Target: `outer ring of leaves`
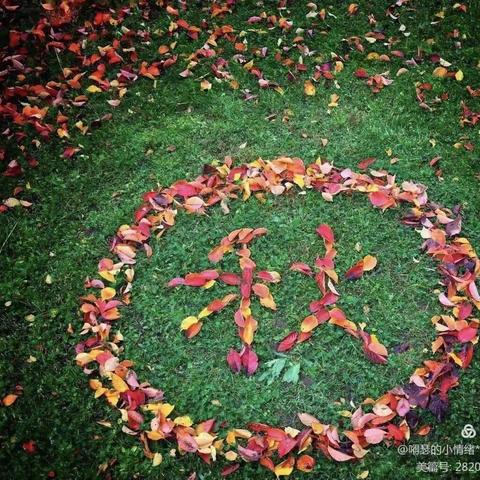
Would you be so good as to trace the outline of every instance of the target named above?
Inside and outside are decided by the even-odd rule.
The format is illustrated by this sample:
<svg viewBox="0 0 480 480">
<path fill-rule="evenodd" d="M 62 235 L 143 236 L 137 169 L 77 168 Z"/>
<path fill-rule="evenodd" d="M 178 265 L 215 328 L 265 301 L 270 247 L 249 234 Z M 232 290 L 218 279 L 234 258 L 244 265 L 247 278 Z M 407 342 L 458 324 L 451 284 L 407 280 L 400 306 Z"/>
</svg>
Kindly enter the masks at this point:
<svg viewBox="0 0 480 480">
<path fill-rule="evenodd" d="M 104 397 L 110 405 L 120 409 L 124 423 L 123 431 L 141 438 L 146 456 L 158 464 L 159 455 L 151 451 L 151 444 L 163 439 L 174 443 L 181 453 L 195 453 L 209 464 L 222 454 L 229 463 L 222 473 L 226 475 L 239 469 L 238 458 L 248 462 L 258 462 L 278 476 L 290 474 L 294 468 L 309 472 L 313 467 L 313 458 L 302 453 L 313 449 L 336 461 L 351 461 L 363 458 L 369 446 L 383 442 L 397 445 L 409 439 L 412 430 L 424 435 L 430 429 L 419 425 L 418 410 L 428 409 L 440 419 L 444 417 L 448 400 L 448 390 L 458 385 L 459 371 L 470 365 L 478 338 L 478 319 L 472 317 L 474 309 L 480 309 L 480 297 L 475 282 L 480 273 L 480 261 L 467 239 L 460 237 L 461 221 L 459 211 L 452 211 L 429 202 L 424 186 L 410 182 L 397 185 L 394 178 L 384 171 L 372 172 L 371 176 L 338 169 L 327 163 L 317 162 L 305 167 L 301 159 L 281 157 L 269 162 L 259 159 L 247 165 L 233 167 L 230 160 L 219 166 L 206 166 L 203 174 L 192 182 L 180 181 L 159 191 L 146 193 L 132 225 L 120 227 L 111 244 L 112 257 L 100 260 L 98 271 L 101 279 L 86 280 L 85 287 L 99 291 L 99 296 L 92 293 L 82 297 L 83 334 L 89 337 L 76 346 L 76 361 L 90 377 L 90 386 L 98 397 Z M 123 337 L 111 329 L 120 317 L 119 306 L 129 305 L 134 273 L 133 267 L 138 250 L 142 248 L 151 256 L 149 240 L 153 235 L 162 235 L 173 226 L 178 208 L 197 214 L 216 204 L 226 205 L 229 200 L 242 196 L 245 201 L 252 195 L 282 194 L 296 187 L 318 191 L 326 201 L 332 201 L 337 193 L 365 193 L 374 207 L 384 210 L 406 203 L 411 205 L 411 213 L 402 220 L 404 224 L 417 228 L 424 240 L 423 249 L 438 262 L 445 291 L 439 295 L 440 303 L 451 312 L 431 319 L 438 335 L 431 347 L 436 356 L 415 370 L 408 384 L 394 388 L 369 405 L 371 412 L 365 413 L 360 406 L 351 417 L 352 428 L 341 433 L 334 425 L 326 425 L 307 413 L 298 414 L 304 429 L 280 428 L 254 422 L 243 429 L 232 429 L 226 435 L 216 432 L 214 419 L 195 424 L 188 416 L 170 417 L 174 406 L 163 402 L 163 392 L 137 380 L 132 361 L 119 359 Z M 147 429 L 144 415 L 153 415 Z M 117 291 L 107 286 L 104 282 L 117 285 Z"/>
</svg>

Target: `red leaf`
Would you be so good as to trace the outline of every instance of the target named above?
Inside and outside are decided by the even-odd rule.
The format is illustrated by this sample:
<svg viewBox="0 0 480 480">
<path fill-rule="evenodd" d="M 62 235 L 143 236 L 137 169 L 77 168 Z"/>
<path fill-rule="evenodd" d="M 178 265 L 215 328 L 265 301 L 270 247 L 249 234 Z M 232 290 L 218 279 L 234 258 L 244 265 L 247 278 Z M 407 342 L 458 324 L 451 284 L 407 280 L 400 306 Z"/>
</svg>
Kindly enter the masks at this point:
<svg viewBox="0 0 480 480">
<path fill-rule="evenodd" d="M 365 439 L 369 444 L 377 444 L 382 442 L 386 434 L 387 433 L 383 430 L 379 428 L 369 428 L 371 429 L 366 429 L 364 433 Z"/>
<path fill-rule="evenodd" d="M 282 457 L 290 452 L 296 446 L 297 442 L 297 440 L 287 435 L 286 435 L 280 443 L 278 447 L 278 453 L 279 457 Z"/>
<path fill-rule="evenodd" d="M 460 342 L 465 343 L 470 341 L 474 338 L 475 338 L 478 332 L 478 329 L 472 327 L 468 327 L 461 330 L 457 333 L 457 337 Z"/>
<path fill-rule="evenodd" d="M 222 477 L 226 477 L 231 474 L 235 472 L 240 468 L 240 464 L 236 463 L 229 465 L 224 467 L 221 472 Z"/>
<path fill-rule="evenodd" d="M 188 286 L 196 287 L 200 287 L 204 285 L 208 282 L 208 280 L 198 273 L 190 273 L 185 276 L 184 284 Z"/>
<path fill-rule="evenodd" d="M 359 68 L 354 72 L 354 76 L 358 78 L 364 79 L 369 77 L 368 73 L 365 69 L 361 68 Z"/>
<path fill-rule="evenodd" d="M 290 266 L 290 270 L 299 272 L 312 277 L 313 273 L 311 267 L 304 263 L 300 262 L 295 262 Z"/>
<path fill-rule="evenodd" d="M 38 451 L 36 442 L 33 440 L 29 440 L 22 443 L 22 447 L 25 452 L 30 455 L 33 455 L 37 453 Z"/>
<path fill-rule="evenodd" d="M 278 283 L 280 280 L 280 275 L 276 272 L 265 271 L 261 271 L 256 274 L 257 278 L 267 282 L 270 283 Z"/>
<path fill-rule="evenodd" d="M 248 462 L 254 462 L 259 460 L 261 456 L 262 455 L 258 452 L 254 450 L 247 448 L 243 447 L 239 445 L 238 448 L 238 452 L 243 459 Z"/>
<path fill-rule="evenodd" d="M 277 346 L 277 351 L 280 352 L 284 352 L 289 350 L 293 348 L 293 347 L 296 343 L 298 338 L 298 332 L 292 332 L 286 336 Z"/>
<path fill-rule="evenodd" d="M 326 241 L 330 243 L 334 243 L 334 234 L 330 226 L 326 224 L 321 224 L 316 230 L 317 234 L 321 237 Z"/>
<path fill-rule="evenodd" d="M 258 357 L 256 353 L 247 346 L 241 356 L 241 362 L 243 366 L 246 370 L 247 375 L 249 376 L 254 374 L 258 367 Z"/>
<path fill-rule="evenodd" d="M 459 307 L 458 317 L 461 321 L 467 318 L 471 315 L 473 309 L 472 304 L 471 304 L 467 302 L 463 302 Z"/>
<path fill-rule="evenodd" d="M 376 158 L 374 157 L 370 157 L 366 158 L 358 163 L 357 167 L 361 170 L 366 170 L 370 165 L 376 161 Z"/>
<path fill-rule="evenodd" d="M 348 270 L 345 274 L 345 278 L 348 280 L 357 280 L 363 276 L 363 271 L 364 273 L 363 266 L 363 262 L 361 261 L 355 265 Z"/>
<path fill-rule="evenodd" d="M 175 287 L 181 285 L 185 285 L 185 280 L 181 277 L 176 277 L 169 281 L 170 282 L 166 285 L 169 287 Z"/>
<path fill-rule="evenodd" d="M 369 194 L 369 198 L 371 202 L 374 206 L 382 209 L 383 210 L 387 208 L 391 207 L 395 205 L 395 200 L 390 196 L 384 192 L 380 191 L 375 191 L 377 192 L 372 192 Z"/>
<path fill-rule="evenodd" d="M 221 274 L 220 273 L 219 279 L 223 282 L 228 285 L 235 286 L 240 285 L 241 281 L 241 279 L 239 275 L 233 273 L 225 272 Z"/>
<path fill-rule="evenodd" d="M 227 362 L 232 370 L 236 373 L 240 373 L 242 365 L 242 360 L 238 352 L 232 349 L 231 349 L 227 355 Z"/>
</svg>

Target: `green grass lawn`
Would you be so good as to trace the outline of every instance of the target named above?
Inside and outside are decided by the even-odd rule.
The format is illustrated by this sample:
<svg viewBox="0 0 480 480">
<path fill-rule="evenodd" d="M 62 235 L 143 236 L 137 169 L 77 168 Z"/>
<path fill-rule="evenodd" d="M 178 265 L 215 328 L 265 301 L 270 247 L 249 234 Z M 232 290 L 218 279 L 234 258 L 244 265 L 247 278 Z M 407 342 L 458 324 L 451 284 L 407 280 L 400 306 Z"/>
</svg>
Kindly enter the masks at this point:
<svg viewBox="0 0 480 480">
<path fill-rule="evenodd" d="M 183 479 L 196 470 L 199 480 L 219 478 L 220 467 L 209 468 L 196 458 L 173 459 L 168 445 L 163 446 L 164 462 L 156 469 L 145 459 L 139 441 L 122 433 L 118 413 L 100 400 L 94 400 L 86 377 L 74 363 L 74 346 L 79 340 L 78 300 L 86 276 L 95 274 L 97 261 L 108 253 L 108 241 L 119 225 L 130 222 L 142 192 L 199 174 L 203 164 L 231 155 L 237 163 L 282 155 L 299 156 L 308 164 L 321 156 L 339 166 L 352 168 L 369 155 L 378 158 L 372 168 L 389 170 L 400 181 L 413 180 L 427 185 L 430 199 L 448 206 L 463 204 L 465 235 L 477 249 L 480 245 L 480 202 L 478 145 L 473 151 L 453 147 L 466 136 L 476 145 L 480 130 L 460 127 L 460 101 L 467 98 L 466 85 L 479 88 L 478 4 L 470 1 L 468 15 L 449 14 L 442 23 L 432 25 L 434 14 L 449 2 L 411 2 L 416 11 L 405 10 L 401 19 L 412 33 L 399 44 L 411 57 L 419 47 L 448 59 L 466 74 L 463 82 L 432 77 L 433 66 L 427 62 L 396 78 L 402 59 L 383 64 L 368 62 L 362 54 L 354 54 L 338 77 L 340 88 L 318 86 L 314 98 L 303 95 L 303 80 L 285 85 L 284 94 L 262 89 L 239 66 L 231 65 L 243 85 L 259 97 L 245 102 L 240 91 L 213 82 L 213 90 L 201 93 L 198 81 L 178 79 L 178 69 L 172 69 L 157 81 L 141 80 L 133 85 L 111 121 L 84 137 L 75 137 L 83 146 L 81 154 L 70 160 L 62 158 L 60 142 L 53 142 L 40 152 L 40 167 L 29 175 L 33 208 L 0 215 L 0 395 L 21 384 L 25 392 L 12 407 L 0 409 L 0 470 L 4 478 L 44 478 L 53 470 L 59 479 L 93 479 L 105 463 L 113 479 L 150 478 Z M 441 312 L 435 292 L 439 285 L 434 263 L 420 252 L 421 239 L 417 232 L 400 225 L 400 211 L 378 212 L 362 196 L 338 197 L 330 204 L 314 193 L 296 193 L 258 203 L 257 199 L 232 203 L 229 216 L 216 209 L 202 217 L 180 214 L 175 228 L 153 244 L 154 257 L 138 261 L 132 306 L 124 310 L 120 328 L 125 337 L 126 357 L 134 360 L 140 377 L 163 389 L 180 414 L 189 414 L 197 420 L 212 417 L 240 428 L 251 420 L 297 426 L 296 412 L 308 411 L 325 421 L 349 427 L 340 413 L 405 381 L 429 354 L 434 331 L 429 318 Z M 271 287 L 279 309 L 274 313 L 253 302 L 253 311 L 260 324 L 254 345 L 262 363 L 256 376 L 233 375 L 224 360 L 228 349 L 240 345 L 233 322 L 233 306 L 207 319 L 199 336 L 187 341 L 179 330 L 181 320 L 231 290 L 218 285 L 209 290 L 165 287 L 170 278 L 210 267 L 207 252 L 235 227 L 267 227 L 269 234 L 251 244 L 252 255 L 259 268 L 281 272 L 282 282 Z M 371 364 L 362 353 L 360 343 L 332 325 L 319 326 L 313 338 L 286 355 L 300 367 L 300 381 L 294 385 L 277 380 L 270 385 L 259 379 L 267 361 L 277 358 L 274 345 L 306 317 L 309 303 L 319 295 L 313 280 L 287 269 L 294 260 L 310 263 L 325 250 L 314 229 L 321 223 L 331 224 L 337 238 L 337 271 L 342 274 L 367 253 L 378 257 L 378 267 L 357 282 L 341 282 L 339 306 L 356 322 L 365 322 L 391 352 L 387 366 Z M 343 466 L 320 457 L 314 474 L 294 473 L 293 478 L 353 478 L 367 469 L 371 479 L 432 477 L 416 472 L 416 464 L 426 457 L 400 456 L 395 448 L 374 447 L 362 462 Z M 438 425 L 430 414 L 422 415 L 423 422 L 435 426 L 427 438 L 412 438 L 411 443 L 459 444 L 464 423 L 478 425 L 479 370 L 476 363 L 462 376 L 460 387 L 453 390 L 447 421 Z M 329 17 L 330 34 L 310 42 L 327 59 L 331 51 L 340 52 L 340 39 L 369 31 L 366 13 L 373 12 L 389 35 L 398 35 L 399 24 L 386 20 L 384 1 L 361 2 L 361 13 L 352 19 L 345 15 L 346 4 L 332 9 L 336 17 Z M 449 91 L 449 98 L 430 113 L 421 109 L 415 99 L 415 81 L 433 83 L 433 95 Z M 360 66 L 379 73 L 389 69 L 394 83 L 375 95 L 353 73 Z M 270 475 L 263 467 L 247 465 L 231 478 L 260 479 Z M 244 25 L 244 20 L 259 11 L 243 2 L 230 22 Z M 97 118 L 107 111 L 104 96 L 91 103 L 84 118 Z M 275 49 L 276 36 L 250 34 L 251 41 Z M 269 78 L 284 78 L 285 70 L 274 61 L 265 63 Z M 458 50 L 446 34 L 455 27 L 467 36 Z M 20 445 L 30 439 L 37 441 L 39 453 L 29 457 Z M 442 179 L 438 178 L 428 161 L 441 155 Z M 291 17 L 305 23 L 305 7 L 292 9 Z M 330 94 L 340 94 L 339 106 L 327 111 Z M 405 353 L 394 353 L 395 347 L 407 341 L 411 348 Z M 160 41 L 155 41 L 143 54 L 153 56 Z M 225 269 L 235 269 L 234 259 L 225 258 Z M 468 103 L 480 110 L 480 99 L 468 98 Z M 112 429 L 97 424 L 100 420 L 111 421 Z M 460 457 L 440 458 L 454 464 Z M 192 43 L 178 47 L 191 52 Z M 66 333 L 70 322 L 76 333 Z"/>
</svg>

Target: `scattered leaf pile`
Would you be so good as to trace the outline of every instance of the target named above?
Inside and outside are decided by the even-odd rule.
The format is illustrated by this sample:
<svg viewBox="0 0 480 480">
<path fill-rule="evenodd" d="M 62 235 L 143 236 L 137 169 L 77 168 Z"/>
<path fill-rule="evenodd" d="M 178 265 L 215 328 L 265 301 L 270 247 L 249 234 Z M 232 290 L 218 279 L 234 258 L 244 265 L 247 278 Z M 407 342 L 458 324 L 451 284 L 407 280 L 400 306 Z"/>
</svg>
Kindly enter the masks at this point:
<svg viewBox="0 0 480 480">
<path fill-rule="evenodd" d="M 302 16 L 293 15 L 286 0 L 252 6 L 258 10 L 246 19 L 239 13 L 236 0 L 197 2 L 158 0 L 141 0 L 118 2 L 93 2 L 85 0 L 47 0 L 43 3 L 18 0 L 0 0 L 0 25 L 6 40 L 0 50 L 0 120 L 3 125 L 1 131 L 5 146 L 0 148 L 0 168 L 4 177 L 10 178 L 8 198 L 1 201 L 0 214 L 14 207 L 30 207 L 29 184 L 22 179 L 25 169 L 38 166 L 38 150 L 53 138 L 63 145 L 63 157 L 70 160 L 82 152 L 81 138 L 112 118 L 112 113 L 105 113 L 94 119 L 89 108 L 93 98 L 101 99 L 107 109 L 119 106 L 132 83 L 140 79 L 158 80 L 168 70 L 177 65 L 178 78 L 198 82 L 199 90 L 205 94 L 222 85 L 237 92 L 248 102 L 259 96 L 250 90 L 245 76 L 254 81 L 260 91 L 268 88 L 282 95 L 290 84 L 301 84 L 307 97 L 314 97 L 321 89 L 328 93 L 327 109 L 341 106 L 341 81 L 347 64 L 353 59 L 364 59 L 369 68 L 358 68 L 355 73 L 376 94 L 393 82 L 388 71 L 374 73 L 375 66 L 400 65 L 396 75 L 412 74 L 420 78 L 412 95 L 424 110 L 433 111 L 436 104 L 448 100 L 448 91 L 436 96 L 433 82 L 463 82 L 466 76 L 459 67 L 435 52 L 427 54 L 424 50 L 410 47 L 407 42 L 410 32 L 402 20 L 414 6 L 407 0 L 397 1 L 386 7 L 384 18 L 379 22 L 373 14 L 365 15 L 364 33 L 342 39 L 338 47 L 328 53 L 318 51 L 319 41 L 330 34 L 329 18 L 357 16 L 361 10 L 359 4 L 323 7 L 312 1 L 297 7 Z M 434 14 L 435 22 L 441 22 L 448 16 L 469 15 L 467 4 L 456 3 Z M 479 115 L 463 103 L 462 124 L 475 125 Z M 456 29 L 448 34 L 459 50 L 463 45 L 462 33 Z M 272 80 L 268 64 L 273 60 L 285 74 Z M 466 92 L 470 97 L 478 97 L 478 86 L 467 85 Z M 423 70 L 427 70 L 432 82 L 423 80 Z M 191 209 L 201 208 L 192 200 Z"/>
</svg>

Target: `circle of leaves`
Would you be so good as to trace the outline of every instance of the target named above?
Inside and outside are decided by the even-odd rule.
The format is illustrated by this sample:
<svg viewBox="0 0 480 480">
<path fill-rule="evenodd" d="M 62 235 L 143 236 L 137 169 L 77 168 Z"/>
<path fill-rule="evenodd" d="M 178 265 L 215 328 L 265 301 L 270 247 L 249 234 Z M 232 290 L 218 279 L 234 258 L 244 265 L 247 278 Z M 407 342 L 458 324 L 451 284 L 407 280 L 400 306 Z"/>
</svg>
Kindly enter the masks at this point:
<svg viewBox="0 0 480 480">
<path fill-rule="evenodd" d="M 232 473 L 240 467 L 239 459 L 259 463 L 279 476 L 288 476 L 295 468 L 307 472 L 313 469 L 316 460 L 305 452 L 313 449 L 336 461 L 353 461 L 364 457 L 369 446 L 382 443 L 399 445 L 409 439 L 412 432 L 425 435 L 431 427 L 420 425 L 417 411 L 428 408 L 440 421 L 444 417 L 448 406 L 448 391 L 459 384 L 459 371 L 470 366 L 477 337 L 479 320 L 473 317 L 474 308 L 480 309 L 480 296 L 475 282 L 480 272 L 480 262 L 468 239 L 459 236 L 461 229 L 460 209 L 449 210 L 429 201 L 425 186 L 411 182 L 396 183 L 395 178 L 384 171 L 372 171 L 370 175 L 336 167 L 329 163 L 318 161 L 306 167 L 300 158 L 281 157 L 271 161 L 257 160 L 251 163 L 234 167 L 228 157 L 223 165 L 205 165 L 203 174 L 192 181 L 180 180 L 166 188 L 145 193 L 132 225 L 122 225 L 110 243 L 111 258 L 103 258 L 98 265 L 99 279 L 86 279 L 85 287 L 96 292 L 81 297 L 82 334 L 89 337 L 76 346 L 76 361 L 91 378 L 89 382 L 97 397 L 104 397 L 109 404 L 120 409 L 124 423 L 122 430 L 141 439 L 145 454 L 158 465 L 162 455 L 151 450 L 152 442 L 167 440 L 173 442 L 181 453 L 197 453 L 208 465 L 222 455 L 229 462 L 222 471 L 223 476 Z M 214 419 L 195 424 L 189 416 L 170 417 L 175 406 L 163 401 L 163 392 L 136 378 L 132 361 L 121 358 L 123 335 L 111 331 L 120 317 L 119 307 L 129 305 L 137 253 L 142 248 L 149 257 L 153 252 L 148 242 L 154 235 L 160 236 L 174 226 L 178 210 L 200 215 L 217 203 L 227 210 L 229 201 L 241 197 L 246 201 L 252 194 L 258 197 L 268 193 L 279 195 L 295 188 L 318 191 L 325 200 L 331 202 L 337 194 L 365 193 L 374 207 L 383 211 L 404 204 L 410 205 L 410 213 L 401 220 L 403 224 L 417 229 L 423 240 L 422 249 L 437 262 L 444 290 L 438 300 L 448 312 L 431 318 L 437 335 L 431 347 L 435 357 L 416 369 L 406 384 L 393 388 L 377 399 L 364 401 L 351 416 L 351 429 L 340 432 L 336 426 L 323 423 L 308 413 L 298 413 L 303 430 L 252 423 L 245 428 L 235 428 L 220 436 Z M 150 416 L 149 428 L 144 427 L 146 414 Z"/>
</svg>

